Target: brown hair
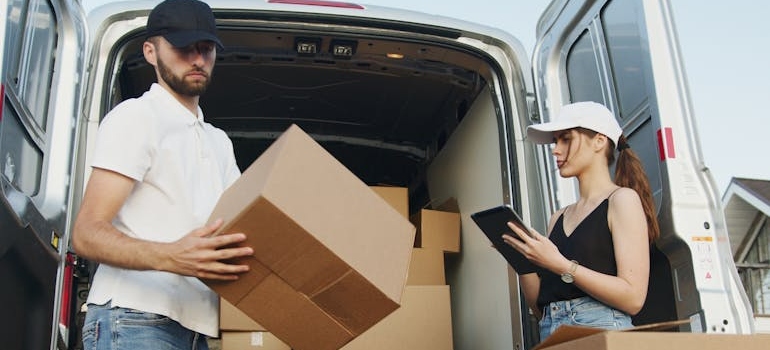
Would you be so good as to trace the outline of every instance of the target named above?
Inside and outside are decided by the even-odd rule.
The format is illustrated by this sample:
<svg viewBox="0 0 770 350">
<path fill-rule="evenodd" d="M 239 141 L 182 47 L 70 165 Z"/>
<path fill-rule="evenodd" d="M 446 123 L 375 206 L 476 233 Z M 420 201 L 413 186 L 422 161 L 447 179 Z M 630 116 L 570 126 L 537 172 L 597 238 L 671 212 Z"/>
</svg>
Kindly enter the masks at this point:
<svg viewBox="0 0 770 350">
<path fill-rule="evenodd" d="M 648 227 L 648 238 L 651 243 L 659 237 L 660 231 L 657 219 L 653 197 L 648 178 L 640 160 L 637 155 L 630 147 L 625 136 L 622 134 L 618 140 L 618 155 L 614 180 L 617 185 L 630 188 L 637 192 L 641 200 L 645 215 Z M 614 147 L 608 147 L 607 155 L 608 165 L 615 161 L 614 151 Z"/>
<path fill-rule="evenodd" d="M 648 239 L 650 243 L 654 241 L 660 236 L 660 231 L 651 189 L 648 178 L 640 160 L 637 155 L 630 147 L 625 136 L 621 135 L 618 140 L 618 155 L 614 179 L 615 184 L 619 186 L 631 188 L 637 192 L 641 201 L 648 227 Z M 608 138 L 609 144 L 605 153 L 608 165 L 616 161 L 615 156 L 615 146 L 611 139 Z M 574 129 L 591 137 L 595 136 L 598 132 L 588 129 L 579 127 Z"/>
</svg>

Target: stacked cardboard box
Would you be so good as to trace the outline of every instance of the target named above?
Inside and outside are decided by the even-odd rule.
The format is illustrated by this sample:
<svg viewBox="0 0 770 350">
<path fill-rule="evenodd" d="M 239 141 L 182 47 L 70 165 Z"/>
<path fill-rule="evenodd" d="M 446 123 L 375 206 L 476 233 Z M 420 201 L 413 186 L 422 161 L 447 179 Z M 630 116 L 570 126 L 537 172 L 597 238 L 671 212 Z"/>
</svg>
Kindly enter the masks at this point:
<svg viewBox="0 0 770 350">
<path fill-rule="evenodd" d="M 225 299 L 220 298 L 220 312 L 221 350 L 291 350 L 290 347 L 268 331 Z"/>
<path fill-rule="evenodd" d="M 222 297 L 294 349 L 337 350 L 399 308 L 406 280 L 415 234 L 414 226 L 299 128 L 293 125 L 263 153 L 222 196 L 211 214 L 211 221 L 222 217 L 225 222 L 218 233 L 244 232 L 248 235 L 243 245 L 254 248 L 253 256 L 234 260 L 233 263 L 250 265 L 250 271 L 235 281 L 204 281 Z"/>
<path fill-rule="evenodd" d="M 415 247 L 419 247 L 433 249 L 437 249 L 447 253 L 458 253 L 460 250 L 460 218 L 458 213 L 446 211 L 426 209 L 422 209 L 412 216 L 411 220 L 417 228 L 417 232 L 415 240 Z"/>
<path fill-rule="evenodd" d="M 409 218 L 409 208 L 408 189 L 404 187 L 394 186 L 371 186 L 370 188 L 378 195 L 382 198 L 404 218 Z"/>
<path fill-rule="evenodd" d="M 458 213 L 424 209 L 411 217 L 423 239 L 415 241 L 408 276 L 401 307 L 345 346 L 342 350 L 382 350 L 389 349 L 453 350 L 450 291 L 445 279 L 444 258 L 445 253 L 459 252 L 460 218 Z M 408 201 L 407 189 L 398 187 L 371 187 L 406 217 L 409 211 L 403 208 Z"/>
</svg>

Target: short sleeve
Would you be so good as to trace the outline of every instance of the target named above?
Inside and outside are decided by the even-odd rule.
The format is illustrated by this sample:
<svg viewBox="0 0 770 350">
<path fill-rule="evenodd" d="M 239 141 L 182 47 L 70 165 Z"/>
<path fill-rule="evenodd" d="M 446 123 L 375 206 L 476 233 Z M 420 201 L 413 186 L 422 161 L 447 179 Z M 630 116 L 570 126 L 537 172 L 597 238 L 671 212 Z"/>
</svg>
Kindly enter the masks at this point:
<svg viewBox="0 0 770 350">
<path fill-rule="evenodd" d="M 221 167 L 223 183 L 224 187 L 228 187 L 240 177 L 241 173 L 240 169 L 237 164 L 235 156 L 232 142 L 225 132 L 220 129 L 216 128 L 207 123 L 206 127 L 209 133 L 213 133 L 216 144 L 218 154 L 218 158 L 223 160 Z"/>
<path fill-rule="evenodd" d="M 91 166 L 116 172 L 138 181 L 142 180 L 151 163 L 153 149 L 154 127 L 152 123 L 151 112 L 139 100 L 133 99 L 124 102 L 115 107 L 102 121 L 97 132 L 96 143 L 92 159 Z"/>
</svg>

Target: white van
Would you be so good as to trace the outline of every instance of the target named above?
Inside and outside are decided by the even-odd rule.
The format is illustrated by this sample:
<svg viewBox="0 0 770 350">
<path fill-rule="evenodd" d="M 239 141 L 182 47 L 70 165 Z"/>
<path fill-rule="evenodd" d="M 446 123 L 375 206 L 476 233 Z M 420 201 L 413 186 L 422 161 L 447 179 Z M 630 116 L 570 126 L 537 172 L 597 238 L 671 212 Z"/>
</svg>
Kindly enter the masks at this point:
<svg viewBox="0 0 770 350">
<path fill-rule="evenodd" d="M 734 266 L 716 187 L 703 162 L 669 4 L 664 0 L 554 0 L 542 16 L 537 29 L 539 40 L 531 57 L 512 35 L 487 26 L 413 12 L 345 2 L 318 0 L 211 0 L 225 49 L 219 53 L 212 86 L 200 101 L 209 121 L 227 132 L 232 139 L 240 167 L 248 166 L 289 124 L 297 123 L 366 183 L 408 187 L 411 209 L 455 197 L 462 217 L 462 252 L 447 260 L 447 282 L 451 288 L 453 342 L 456 349 L 528 349 L 538 342 L 535 322 L 524 306 L 516 276 L 469 218 L 470 213 L 505 202 L 515 207 L 542 233 L 552 211 L 575 200 L 574 182 L 560 179 L 547 149 L 524 141 L 525 126 L 551 117 L 563 103 L 590 100 L 606 104 L 617 114 L 632 147 L 640 154 L 654 191 L 662 235 L 655 245 L 648 302 L 634 323 L 689 319 L 679 332 L 753 333 L 752 312 Z M 0 320 L 0 335 L 4 349 L 78 349 L 80 305 L 88 291 L 89 265 L 72 254 L 68 246 L 72 224 L 89 171 L 86 166 L 100 119 L 118 102 L 143 93 L 156 76 L 140 54 L 146 17 L 157 1 L 123 1 L 97 8 L 86 17 L 78 0 L 0 0 L 0 47 L 2 51 L 2 114 L 0 118 L 0 298 L 5 316 Z"/>
</svg>

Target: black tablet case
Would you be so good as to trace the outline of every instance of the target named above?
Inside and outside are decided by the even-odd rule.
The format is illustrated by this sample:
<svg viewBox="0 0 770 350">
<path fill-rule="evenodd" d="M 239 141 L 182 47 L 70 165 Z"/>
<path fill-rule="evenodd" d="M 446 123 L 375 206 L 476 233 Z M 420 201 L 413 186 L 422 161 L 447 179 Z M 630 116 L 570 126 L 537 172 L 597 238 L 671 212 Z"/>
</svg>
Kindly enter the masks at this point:
<svg viewBox="0 0 770 350">
<path fill-rule="evenodd" d="M 507 233 L 516 238 L 516 234 L 508 227 L 507 222 L 511 221 L 516 222 L 521 222 L 521 220 L 511 207 L 506 205 L 502 205 L 472 214 L 471 218 L 490 240 L 494 246 L 519 275 L 535 272 L 537 270 L 537 266 L 508 244 L 504 242 L 502 235 Z"/>
</svg>

